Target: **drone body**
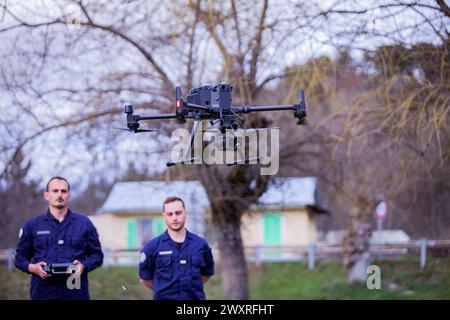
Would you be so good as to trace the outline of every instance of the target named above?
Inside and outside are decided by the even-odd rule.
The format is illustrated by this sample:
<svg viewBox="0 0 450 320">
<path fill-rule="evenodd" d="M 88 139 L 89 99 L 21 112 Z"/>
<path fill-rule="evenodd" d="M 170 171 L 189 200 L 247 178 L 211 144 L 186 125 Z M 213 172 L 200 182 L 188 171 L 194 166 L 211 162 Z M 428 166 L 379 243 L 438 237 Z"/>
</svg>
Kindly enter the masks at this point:
<svg viewBox="0 0 450 320">
<path fill-rule="evenodd" d="M 180 122 L 184 122 L 187 119 L 195 119 L 194 126 L 192 130 L 190 142 L 188 150 L 190 149 L 199 124 L 203 120 L 209 120 L 212 125 L 219 123 L 219 130 L 223 135 L 225 144 L 226 130 L 237 130 L 243 122 L 243 118 L 239 114 L 254 112 L 290 110 L 294 110 L 294 117 L 298 119 L 298 124 L 303 124 L 306 117 L 306 105 L 303 91 L 300 92 L 300 100 L 298 104 L 288 105 L 264 106 L 244 106 L 236 107 L 232 106 L 232 93 L 233 85 L 220 83 L 213 85 L 209 85 L 193 88 L 189 92 L 187 96 L 187 101 L 182 100 L 181 87 L 176 87 L 176 110 L 174 114 L 164 114 L 144 116 L 133 114 L 133 109 L 131 105 L 126 105 L 124 111 L 127 115 L 127 130 L 134 132 L 144 132 L 152 130 L 139 129 L 139 121 L 143 120 L 170 119 L 176 119 Z M 194 158 L 187 158 L 189 152 L 186 152 L 181 161 L 175 162 L 168 162 L 167 166 L 178 164 L 190 163 Z"/>
</svg>

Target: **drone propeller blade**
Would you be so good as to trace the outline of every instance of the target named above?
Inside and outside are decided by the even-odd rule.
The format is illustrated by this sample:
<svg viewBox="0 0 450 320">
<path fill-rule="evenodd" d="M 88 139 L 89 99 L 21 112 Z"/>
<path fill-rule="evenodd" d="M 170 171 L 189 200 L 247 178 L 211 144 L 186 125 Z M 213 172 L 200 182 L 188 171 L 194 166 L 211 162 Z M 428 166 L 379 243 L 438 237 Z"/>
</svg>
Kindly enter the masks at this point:
<svg viewBox="0 0 450 320">
<path fill-rule="evenodd" d="M 125 131 L 137 133 L 144 132 L 154 132 L 158 130 L 156 129 L 137 129 L 133 130 L 128 128 L 121 128 L 115 127 L 115 129 Z"/>
<path fill-rule="evenodd" d="M 138 129 L 134 131 L 135 133 L 142 132 L 154 132 L 158 130 L 156 129 Z"/>
<path fill-rule="evenodd" d="M 128 131 L 134 131 L 128 128 L 123 128 L 115 127 L 113 128 L 117 130 Z"/>
</svg>

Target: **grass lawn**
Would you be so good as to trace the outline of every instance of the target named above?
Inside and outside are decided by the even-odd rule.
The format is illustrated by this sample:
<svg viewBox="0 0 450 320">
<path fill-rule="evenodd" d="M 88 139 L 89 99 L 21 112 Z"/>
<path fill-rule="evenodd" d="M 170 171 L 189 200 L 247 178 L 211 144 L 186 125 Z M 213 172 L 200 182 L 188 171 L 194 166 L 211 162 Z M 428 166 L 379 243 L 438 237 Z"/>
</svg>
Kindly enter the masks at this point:
<svg viewBox="0 0 450 320">
<path fill-rule="evenodd" d="M 418 259 L 412 258 L 393 260 L 374 261 L 381 269 L 381 290 L 368 290 L 365 284 L 347 284 L 345 278 L 345 272 L 340 262 L 319 263 L 315 270 L 309 270 L 304 262 L 277 263 L 265 264 L 259 266 L 249 265 L 250 291 L 251 299 L 384 299 L 450 299 L 450 258 L 430 258 L 425 269 L 420 270 Z M 151 291 L 138 283 L 137 267 L 113 267 L 108 269 L 104 268 L 98 269 L 89 275 L 91 299 L 152 299 Z M 0 299 L 28 299 L 29 276 L 17 270 L 8 273 L 3 264 L 0 268 Z M 205 286 L 208 299 L 225 299 L 221 285 L 220 270 Z"/>
</svg>

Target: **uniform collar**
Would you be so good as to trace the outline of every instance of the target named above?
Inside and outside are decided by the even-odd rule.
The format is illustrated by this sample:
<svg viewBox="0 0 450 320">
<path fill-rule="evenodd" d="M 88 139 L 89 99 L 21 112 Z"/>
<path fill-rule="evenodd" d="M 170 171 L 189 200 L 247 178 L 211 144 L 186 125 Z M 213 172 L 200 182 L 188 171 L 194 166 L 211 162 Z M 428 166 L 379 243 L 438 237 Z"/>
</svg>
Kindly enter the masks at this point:
<svg viewBox="0 0 450 320">
<path fill-rule="evenodd" d="M 55 217 L 51 214 L 49 209 L 48 208 L 45 216 L 48 221 L 54 221 L 58 223 L 60 223 Z M 69 208 L 68 211 L 64 219 L 61 223 L 65 222 L 65 221 L 69 221 L 74 219 L 74 216 L 71 210 Z"/>
<path fill-rule="evenodd" d="M 170 236 L 167 229 L 166 230 L 162 235 L 162 240 L 164 241 L 171 240 Z M 193 234 L 186 229 L 186 237 L 185 242 L 186 240 L 187 239 L 192 240 L 193 238 Z"/>
</svg>

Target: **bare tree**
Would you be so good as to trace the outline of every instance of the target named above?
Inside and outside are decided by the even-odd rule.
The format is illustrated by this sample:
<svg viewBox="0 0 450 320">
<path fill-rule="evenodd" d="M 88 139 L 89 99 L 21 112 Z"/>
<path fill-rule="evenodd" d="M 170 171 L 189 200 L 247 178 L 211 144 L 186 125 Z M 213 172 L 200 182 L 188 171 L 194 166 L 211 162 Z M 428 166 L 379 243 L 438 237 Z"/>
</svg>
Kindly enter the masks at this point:
<svg viewBox="0 0 450 320">
<path fill-rule="evenodd" d="M 73 78 L 79 76 L 78 81 L 35 87 L 29 74 L 18 80 L 12 77 L 15 71 L 5 70 L 5 87 L 13 95 L 21 90 L 39 97 L 39 103 L 49 103 L 51 120 L 43 121 L 35 102 L 23 107 L 25 114 L 37 124 L 36 129 L 23 135 L 8 147 L 4 175 L 8 171 L 14 154 L 37 143 L 40 137 L 48 137 L 59 129 L 66 134 L 64 147 L 70 148 L 69 139 L 78 134 L 81 142 L 85 135 L 95 154 L 109 151 L 95 146 L 121 144 L 120 140 L 108 140 L 112 135 L 102 135 L 99 130 L 89 128 L 90 123 L 100 129 L 110 125 L 113 116 L 118 116 L 117 100 L 135 99 L 140 110 L 164 112 L 171 103 L 175 83 L 184 83 L 188 86 L 207 81 L 231 81 L 234 85 L 236 102 L 247 103 L 257 101 L 259 95 L 271 81 L 278 78 L 282 63 L 276 65 L 270 60 L 287 54 L 283 51 L 297 44 L 284 44 L 282 40 L 291 34 L 294 28 L 284 29 L 296 16 L 280 17 L 274 12 L 281 9 L 270 5 L 268 1 L 234 1 L 219 3 L 203 1 L 178 1 L 177 5 L 134 1 L 122 5 L 119 1 L 104 3 L 81 1 L 63 1 L 48 14 L 48 9 L 32 6 L 3 4 L 2 8 L 9 24 L 0 29 L 0 34 L 11 39 L 11 52 L 17 53 L 17 47 L 12 43 L 25 33 L 35 36 L 34 41 L 44 47 L 25 54 L 32 61 L 40 61 L 33 70 L 42 68 L 42 79 L 47 79 L 51 74 L 71 72 Z M 213 222 L 220 250 L 225 292 L 230 299 L 245 299 L 249 297 L 247 273 L 240 229 L 241 217 L 251 203 L 255 203 L 266 188 L 270 177 L 260 175 L 258 166 L 215 167 L 197 166 L 189 176 L 198 178 L 203 182 L 212 206 Z M 61 117 L 55 104 L 48 101 L 48 96 L 59 102 L 64 101 L 76 106 L 78 113 Z M 247 119 L 248 125 L 268 125 L 268 120 L 257 116 Z M 29 50 L 28 46 L 22 43 L 18 50 Z M 77 66 L 68 63 L 71 58 L 78 62 Z M 12 97 L 15 105 L 20 103 Z M 26 15 L 33 10 L 33 16 Z M 5 122 L 5 129 L 11 127 Z"/>
<path fill-rule="evenodd" d="M 402 201 L 407 201 L 409 212 L 402 212 L 405 227 L 411 224 L 407 219 L 428 214 L 419 212 L 413 206 L 423 201 L 419 193 L 405 194 L 409 189 L 417 190 L 419 185 L 435 186 L 427 206 L 436 213 L 433 202 L 442 199 L 442 212 L 445 212 L 449 194 L 435 189 L 442 185 L 441 175 L 448 169 L 448 142 L 446 138 L 448 134 L 448 51 L 448 20 L 442 6 L 418 2 L 407 4 L 401 2 L 388 1 L 371 5 L 342 2 L 333 4 L 312 17 L 313 25 L 333 27 L 334 40 L 326 37 L 325 43 L 347 47 L 351 50 L 362 49 L 369 61 L 364 68 L 346 65 L 340 58 L 335 63 L 327 59 L 319 60 L 298 69 L 289 70 L 292 87 L 299 87 L 301 83 L 308 83 L 315 95 L 319 95 L 315 102 L 325 106 L 321 114 L 326 119 L 317 119 L 319 133 L 323 140 L 317 147 L 321 162 L 316 167 L 302 161 L 302 165 L 285 163 L 284 166 L 295 166 L 303 172 L 313 172 L 334 190 L 345 203 L 342 207 L 347 213 L 347 237 L 345 241 L 344 264 L 347 268 L 349 281 L 365 281 L 367 267 L 371 259 L 368 245 L 372 230 L 374 208 L 379 201 L 386 200 L 397 210 Z M 393 45 L 361 48 L 359 42 L 366 40 L 368 35 L 389 41 Z M 423 44 L 408 40 L 412 48 L 408 49 L 400 39 L 412 29 Z M 426 38 L 430 30 L 438 36 L 437 44 L 430 43 L 434 38 Z M 402 20 L 401 16 L 406 12 L 417 19 Z M 424 221 L 431 222 L 428 215 Z M 390 19 L 399 19 L 398 24 Z M 343 80 L 348 84 L 342 87 Z"/>
</svg>

